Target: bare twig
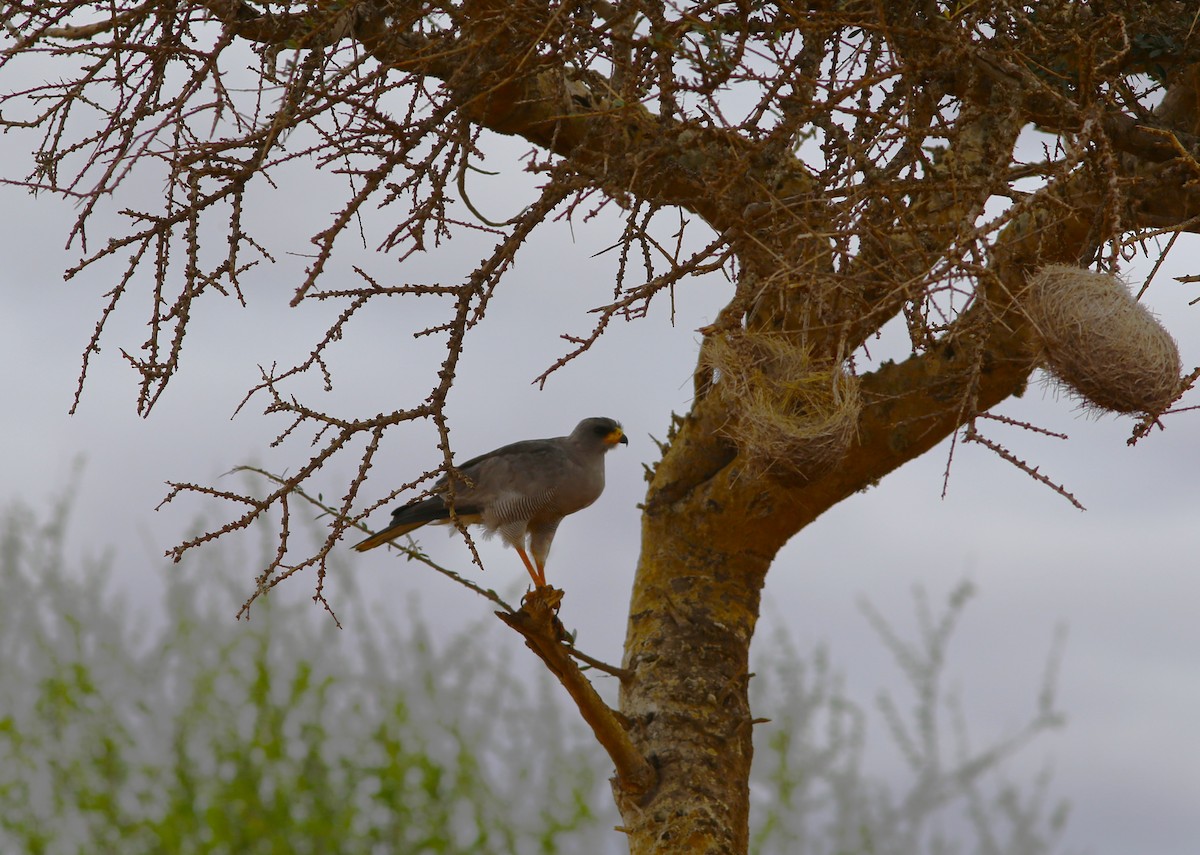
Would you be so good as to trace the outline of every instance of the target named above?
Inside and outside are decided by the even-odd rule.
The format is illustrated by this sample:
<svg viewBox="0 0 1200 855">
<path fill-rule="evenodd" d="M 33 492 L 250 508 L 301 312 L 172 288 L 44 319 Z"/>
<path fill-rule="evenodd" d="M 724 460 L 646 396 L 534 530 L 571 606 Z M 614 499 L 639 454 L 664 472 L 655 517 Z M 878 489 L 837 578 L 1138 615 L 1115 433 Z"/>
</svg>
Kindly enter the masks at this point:
<svg viewBox="0 0 1200 855">
<path fill-rule="evenodd" d="M 409 537 L 409 543 L 405 545 L 393 542 L 390 546 L 394 547 L 406 560 L 415 561 L 424 565 L 499 606 L 507 613 L 514 612 L 513 607 L 509 604 L 492 589 L 480 586 L 458 573 L 435 562 L 419 549 Z M 361 519 L 341 517 L 338 510 L 299 487 L 293 487 L 291 492 L 331 517 L 340 518 L 349 527 L 357 528 L 367 534 L 371 531 Z M 286 485 L 288 480 L 256 466 L 243 465 L 234 468 L 233 472 L 250 472 L 261 476 L 277 484 Z"/>
<path fill-rule="evenodd" d="M 1033 466 L 1017 457 L 1002 446 L 978 433 L 973 422 L 966 426 L 963 438 L 963 442 L 974 442 L 985 446 L 1005 460 L 1065 498 L 1079 510 L 1086 510 L 1079 500 L 1063 486 L 1047 477 L 1039 471 L 1039 467 Z"/>
<path fill-rule="evenodd" d="M 579 650 L 573 644 L 565 647 L 567 653 L 590 667 L 615 677 L 624 681 L 630 679 L 633 673 L 629 670 L 617 667 L 589 655 Z"/>
</svg>

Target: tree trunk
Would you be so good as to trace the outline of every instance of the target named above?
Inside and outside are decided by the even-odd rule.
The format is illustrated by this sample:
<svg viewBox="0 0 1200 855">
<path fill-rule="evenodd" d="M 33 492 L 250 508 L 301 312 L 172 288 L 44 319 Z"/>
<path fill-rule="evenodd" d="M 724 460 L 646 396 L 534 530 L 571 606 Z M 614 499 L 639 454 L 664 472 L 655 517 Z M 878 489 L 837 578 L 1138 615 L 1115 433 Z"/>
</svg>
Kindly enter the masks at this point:
<svg viewBox="0 0 1200 855">
<path fill-rule="evenodd" d="M 748 697 L 748 653 L 759 611 L 761 588 L 772 557 L 747 549 L 728 551 L 713 546 L 706 529 L 728 523 L 719 507 L 710 515 L 698 515 L 679 509 L 644 514 L 642 559 L 632 595 L 624 665 L 633 675 L 622 683 L 621 704 L 633 740 L 659 772 L 659 786 L 639 801 L 617 789 L 617 799 L 632 853 L 745 853 L 748 845 L 749 775 L 752 756 L 752 720 Z"/>
<path fill-rule="evenodd" d="M 633 743 L 658 772 L 658 786 L 639 796 L 617 784 L 613 787 L 632 853 L 693 853 L 743 855 L 749 845 L 749 774 L 753 754 L 748 659 L 766 574 L 779 548 L 826 509 L 928 450 L 962 423 L 968 400 L 974 410 L 985 410 L 1023 387 L 1036 360 L 1018 317 L 1006 314 L 1007 302 L 969 312 L 960 322 L 965 332 L 903 362 L 882 366 L 863 381 L 864 406 L 856 441 L 837 468 L 812 482 L 786 483 L 747 471 L 719 430 L 729 417 L 718 396 L 699 391 L 691 414 L 679 421 L 652 479 L 643 515 L 642 551 L 631 600 L 619 707 Z M 1048 254 L 1039 240 L 1032 247 L 1025 238 L 1031 232 L 1053 240 L 1059 253 L 1073 253 L 1088 242 L 1085 218 L 1058 216 L 1052 223 L 1034 215 L 1018 220 L 1006 233 L 1005 260 L 1013 272 L 1021 270 L 1027 253 Z M 996 272 L 1015 276 L 1009 290 L 1015 293 L 1023 279 L 1000 266 Z"/>
</svg>

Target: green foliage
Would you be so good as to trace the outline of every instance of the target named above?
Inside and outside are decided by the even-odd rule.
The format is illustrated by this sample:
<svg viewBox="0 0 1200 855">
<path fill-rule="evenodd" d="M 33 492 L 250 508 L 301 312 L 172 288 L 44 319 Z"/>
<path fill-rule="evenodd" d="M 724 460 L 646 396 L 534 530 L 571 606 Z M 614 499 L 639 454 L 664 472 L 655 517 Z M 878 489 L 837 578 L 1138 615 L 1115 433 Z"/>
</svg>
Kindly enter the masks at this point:
<svg viewBox="0 0 1200 855">
<path fill-rule="evenodd" d="M 557 706 L 511 675 L 508 661 L 478 632 L 460 634 L 445 650 L 432 642 L 414 607 L 404 619 L 379 620 L 350 594 L 339 598 L 347 613 L 354 612 L 354 632 L 340 631 L 306 601 L 291 603 L 272 596 L 249 623 L 232 620 L 238 600 L 229 581 L 242 561 L 215 554 L 170 576 L 165 609 L 120 599 L 110 591 L 106 562 L 93 562 L 81 572 L 65 569 L 62 525 L 41 526 L 29 511 L 15 507 L 5 515 L 0 545 L 0 650 L 0 851 L 7 853 L 375 853 L 523 853 L 587 850 L 582 836 L 597 832 L 596 806 L 609 802 L 597 752 L 579 742 L 585 735 L 565 728 Z"/>
<path fill-rule="evenodd" d="M 353 574 L 337 576 L 343 631 L 308 601 L 272 595 L 257 606 L 251 622 L 236 622 L 238 569 L 247 562 L 224 546 L 170 574 L 163 606 L 155 591 L 124 601 L 108 585 L 109 561 L 72 568 L 63 551 L 66 506 L 41 523 L 26 509 L 14 506 L 0 520 L 0 746 L 0 853 L 87 855 L 100 852 L 259 855 L 322 853 L 520 853 L 609 853 L 624 849 L 605 779 L 611 767 L 549 680 L 516 679 L 505 651 L 520 655 L 520 644 L 494 644 L 496 628 L 485 622 L 435 644 L 416 606 L 373 614 L 348 587 Z M 1045 778 L 1022 790 L 1003 779 L 1004 764 L 1038 735 L 1062 723 L 1054 705 L 1052 667 L 1027 725 L 979 750 L 968 746 L 960 712 L 940 688 L 951 638 L 972 591 L 963 585 L 938 613 L 918 593 L 916 638 L 907 638 L 870 605 L 863 610 L 895 661 L 912 701 L 902 704 L 882 694 L 875 719 L 849 697 L 824 647 L 805 657 L 785 633 L 763 646 L 770 654 L 756 663 L 754 710 L 772 721 L 759 725 L 752 788 L 753 852 L 762 855 L 909 855 L 958 852 L 1037 855 L 1058 851 L 1067 809 L 1051 802 Z M 881 719 L 902 760 L 902 771 L 884 783 L 868 761 L 868 730 Z M 941 719 L 946 709 L 958 718 L 949 728 Z"/>
</svg>

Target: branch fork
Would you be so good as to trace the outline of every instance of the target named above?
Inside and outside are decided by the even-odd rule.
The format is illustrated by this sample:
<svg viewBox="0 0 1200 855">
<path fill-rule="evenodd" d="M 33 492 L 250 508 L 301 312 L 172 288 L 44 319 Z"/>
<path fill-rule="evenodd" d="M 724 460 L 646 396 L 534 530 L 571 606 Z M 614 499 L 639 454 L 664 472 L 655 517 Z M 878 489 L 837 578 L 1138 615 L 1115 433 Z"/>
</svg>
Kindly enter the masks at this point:
<svg viewBox="0 0 1200 855">
<path fill-rule="evenodd" d="M 605 703 L 572 657 L 571 649 L 565 642 L 567 635 L 557 615 L 564 592 L 548 586 L 532 590 L 523 600 L 520 609 L 514 612 L 496 611 L 497 617 L 524 637 L 526 646 L 538 655 L 570 695 L 598 741 L 608 753 L 616 768 L 617 786 L 626 794 L 635 798 L 643 797 L 656 786 L 658 778 L 656 770 L 635 746 L 620 715 Z"/>
</svg>

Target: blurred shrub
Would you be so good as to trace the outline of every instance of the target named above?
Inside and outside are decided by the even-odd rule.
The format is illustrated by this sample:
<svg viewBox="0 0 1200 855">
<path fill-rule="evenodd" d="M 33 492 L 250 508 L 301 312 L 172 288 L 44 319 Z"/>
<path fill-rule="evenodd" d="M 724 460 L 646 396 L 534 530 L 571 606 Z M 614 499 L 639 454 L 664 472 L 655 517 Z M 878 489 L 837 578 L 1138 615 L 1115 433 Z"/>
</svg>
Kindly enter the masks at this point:
<svg viewBox="0 0 1200 855">
<path fill-rule="evenodd" d="M 1046 771 L 1028 783 L 1015 784 L 1009 777 L 1010 761 L 1040 736 L 1062 726 L 1064 720 L 1056 705 L 1055 688 L 1063 638 L 1061 632 L 1050 652 L 1040 690 L 1026 721 L 982 746 L 972 743 L 961 701 L 943 688 L 949 647 L 964 610 L 975 591 L 967 582 L 951 591 L 943 608 L 934 610 L 922 588 L 914 591 L 915 637 L 905 638 L 889 619 L 864 600 L 860 607 L 895 664 L 903 706 L 892 689 L 878 694 L 873 715 L 845 694 L 843 683 L 823 646 L 802 659 L 786 633 L 758 645 L 772 652 L 758 664 L 751 700 L 753 709 L 772 718 L 758 729 L 752 787 L 752 853 L 759 855 L 899 855 L 973 853 L 980 855 L 1046 855 L 1060 851 L 1068 814 L 1067 802 L 1052 799 Z M 898 767 L 886 776 L 879 773 L 879 739 L 868 749 L 868 733 L 881 725 L 889 738 Z"/>
<path fill-rule="evenodd" d="M 43 524 L 21 506 L 4 513 L 0 551 L 0 853 L 238 853 L 526 853 L 591 850 L 582 841 L 597 832 L 596 806 L 611 803 L 601 761 L 578 728 L 566 727 L 548 686 L 513 678 L 504 650 L 481 631 L 463 631 L 447 644 L 435 646 L 415 609 L 384 622 L 358 602 L 353 630 L 341 631 L 306 598 L 272 595 L 255 608 L 252 622 L 233 622 L 245 561 L 220 550 L 205 550 L 204 562 L 169 574 L 165 609 L 158 606 L 159 586 L 135 603 L 114 594 L 108 561 L 72 568 L 63 553 L 63 523 Z M 65 521 L 65 507 L 50 516 Z"/>
<path fill-rule="evenodd" d="M 202 550 L 202 559 L 166 573 L 165 606 L 157 582 L 134 599 L 120 598 L 109 583 L 112 560 L 68 561 L 64 549 L 65 501 L 42 521 L 22 505 L 9 508 L 0 524 L 0 854 L 211 853 L 290 855 L 356 853 L 578 853 L 582 855 L 625 851 L 606 781 L 611 767 L 548 679 L 529 679 L 522 647 L 488 620 L 435 643 L 416 607 L 371 611 L 340 578 L 338 606 L 348 630 L 342 631 L 307 598 L 291 599 L 286 588 L 260 602 L 250 623 L 231 620 L 244 591 L 245 568 L 264 565 L 219 545 Z M 893 658 L 911 699 L 906 716 L 891 695 L 880 695 L 874 717 L 848 698 L 824 648 L 804 658 L 786 634 L 759 645 L 752 707 L 772 722 L 759 725 L 752 788 L 752 852 L 764 855 L 907 855 L 969 852 L 987 855 L 1043 855 L 1056 851 L 1066 817 L 1065 805 L 1051 803 L 1044 777 L 1022 788 L 1004 779 L 1005 762 L 1061 719 L 1054 707 L 1052 666 L 1028 723 L 996 743 L 972 750 L 960 712 L 940 689 L 948 643 L 972 590 L 963 585 L 938 614 L 919 593 L 917 638 L 905 639 L 870 605 L 863 609 Z M 884 782 L 866 763 L 868 722 L 882 723 L 903 761 L 903 774 Z"/>
</svg>

